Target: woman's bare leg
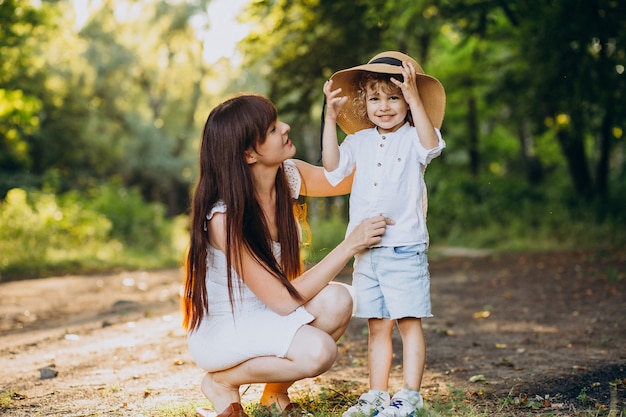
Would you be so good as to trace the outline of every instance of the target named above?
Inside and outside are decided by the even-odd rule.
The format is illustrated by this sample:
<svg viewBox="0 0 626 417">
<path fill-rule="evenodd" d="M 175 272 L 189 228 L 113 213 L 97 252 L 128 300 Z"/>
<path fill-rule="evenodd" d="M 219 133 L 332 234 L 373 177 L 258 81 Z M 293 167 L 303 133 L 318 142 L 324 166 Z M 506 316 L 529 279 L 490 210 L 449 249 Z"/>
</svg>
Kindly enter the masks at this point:
<svg viewBox="0 0 626 417">
<path fill-rule="evenodd" d="M 269 356 L 253 358 L 229 369 L 207 374 L 202 383 L 202 390 L 219 413 L 234 402 L 240 402 L 239 386 L 247 384 L 256 383 L 266 383 L 266 390 L 262 397 L 262 404 L 269 405 L 275 403 L 283 409 L 289 402 L 286 390 L 297 380 L 316 376 L 328 370 L 334 363 L 337 353 L 336 341 L 343 334 L 350 320 L 352 308 L 352 300 L 347 290 L 340 285 L 329 285 L 306 304 L 307 310 L 317 318 L 309 325 L 303 326 L 296 333 L 285 358 L 281 358 Z"/>
<path fill-rule="evenodd" d="M 224 382 L 219 382 L 215 380 L 215 373 L 207 373 L 203 379 L 201 385 L 201 390 L 206 397 L 211 401 L 215 410 L 220 413 L 232 403 L 239 403 L 241 402 L 239 390 L 239 385 L 230 385 Z"/>
<path fill-rule="evenodd" d="M 329 369 L 333 364 L 337 354 L 336 342 L 326 333 L 312 326 L 303 326 L 297 332 L 285 358 L 270 356 L 256 357 L 226 370 L 210 373 L 205 376 L 202 385 L 202 391 L 210 400 L 218 412 L 226 408 L 233 402 L 240 402 L 239 389 L 241 385 L 256 383 L 270 383 L 270 388 L 275 387 L 272 383 L 281 383 L 289 385 L 298 380 L 319 375 Z M 269 391 L 267 397 L 272 397 Z"/>
<path fill-rule="evenodd" d="M 323 290 L 305 305 L 306 309 L 317 318 L 310 325 L 322 330 L 331 336 L 335 342 L 343 335 L 350 321 L 352 309 L 352 299 L 348 291 L 342 286 L 332 284 Z M 270 406 L 275 403 L 278 409 L 284 409 L 290 402 L 288 394 L 288 390 L 295 381 L 291 381 L 280 383 L 267 383 L 260 401 L 262 405 Z"/>
</svg>

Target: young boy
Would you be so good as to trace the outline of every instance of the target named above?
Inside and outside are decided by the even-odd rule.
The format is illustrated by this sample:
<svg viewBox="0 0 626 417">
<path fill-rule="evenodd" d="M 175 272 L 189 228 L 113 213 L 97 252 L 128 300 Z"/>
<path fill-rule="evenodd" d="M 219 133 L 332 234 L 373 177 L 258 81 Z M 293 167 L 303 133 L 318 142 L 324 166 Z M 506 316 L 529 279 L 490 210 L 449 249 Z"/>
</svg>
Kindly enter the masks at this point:
<svg viewBox="0 0 626 417">
<path fill-rule="evenodd" d="M 405 54 L 389 51 L 376 55 L 367 64 L 336 72 L 324 86 L 326 105 L 322 143 L 322 160 L 328 180 L 334 185 L 356 170 L 350 198 L 350 216 L 347 234 L 365 218 L 381 214 L 396 221 L 388 228 L 380 244 L 355 255 L 353 278 L 357 302 L 355 317 L 368 318 L 370 390 L 362 395 L 357 404 L 348 409 L 342 416 L 410 417 L 424 405 L 419 391 L 424 370 L 426 350 L 421 318 L 431 317 L 430 282 L 427 259 L 428 235 L 426 224 L 427 199 L 424 172 L 426 165 L 441 153 L 445 145 L 440 133 L 445 107 L 445 92 L 439 80 L 425 74 L 417 62 Z M 390 398 L 388 383 L 392 360 L 392 332 L 397 321 L 403 345 L 403 389 Z M 337 138 L 336 123 L 348 135 L 339 147 Z"/>
</svg>

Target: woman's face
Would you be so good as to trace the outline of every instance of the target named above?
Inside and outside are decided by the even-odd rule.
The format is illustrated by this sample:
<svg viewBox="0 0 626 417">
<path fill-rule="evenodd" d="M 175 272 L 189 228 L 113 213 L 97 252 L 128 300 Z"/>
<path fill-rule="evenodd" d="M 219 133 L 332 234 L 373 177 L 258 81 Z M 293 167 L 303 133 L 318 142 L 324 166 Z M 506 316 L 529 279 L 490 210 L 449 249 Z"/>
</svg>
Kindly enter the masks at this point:
<svg viewBox="0 0 626 417">
<path fill-rule="evenodd" d="M 296 149 L 288 135 L 291 126 L 279 120 L 277 120 L 271 124 L 266 133 L 265 140 L 263 143 L 259 143 L 254 151 L 257 162 L 269 165 L 276 165 L 281 163 L 290 158 L 295 157 Z"/>
</svg>

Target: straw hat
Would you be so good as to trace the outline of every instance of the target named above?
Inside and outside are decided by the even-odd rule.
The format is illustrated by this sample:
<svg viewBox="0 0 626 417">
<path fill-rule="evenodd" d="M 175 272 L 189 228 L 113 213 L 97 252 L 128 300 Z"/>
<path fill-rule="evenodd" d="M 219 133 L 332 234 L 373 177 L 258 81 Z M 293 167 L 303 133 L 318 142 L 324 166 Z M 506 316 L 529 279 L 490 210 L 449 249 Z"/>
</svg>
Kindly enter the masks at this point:
<svg viewBox="0 0 626 417">
<path fill-rule="evenodd" d="M 377 54 L 366 64 L 339 71 L 332 75 L 333 89 L 342 88 L 342 94 L 348 96 L 348 100 L 337 117 L 337 123 L 346 134 L 351 134 L 363 129 L 370 128 L 374 126 L 368 118 L 362 116 L 354 104 L 354 99 L 357 94 L 357 88 L 355 80 L 360 70 L 388 74 L 401 74 L 402 61 L 411 63 L 416 71 L 416 80 L 421 99 L 434 127 L 441 128 L 445 110 L 445 91 L 441 83 L 435 78 L 426 74 L 418 63 L 407 55 L 394 51 L 388 51 Z"/>
</svg>

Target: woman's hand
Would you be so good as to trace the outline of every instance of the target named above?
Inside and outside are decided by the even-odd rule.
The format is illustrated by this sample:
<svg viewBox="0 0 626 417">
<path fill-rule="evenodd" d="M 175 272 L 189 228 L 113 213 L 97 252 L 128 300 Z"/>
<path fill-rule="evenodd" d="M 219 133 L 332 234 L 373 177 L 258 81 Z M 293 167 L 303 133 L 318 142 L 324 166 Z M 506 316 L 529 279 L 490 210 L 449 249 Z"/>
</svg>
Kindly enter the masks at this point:
<svg viewBox="0 0 626 417">
<path fill-rule="evenodd" d="M 374 246 L 380 243 L 388 225 L 394 225 L 395 221 L 389 218 L 380 215 L 368 219 L 359 224 L 346 238 L 346 242 L 352 247 L 355 253 L 357 253 L 364 249 Z"/>
</svg>

